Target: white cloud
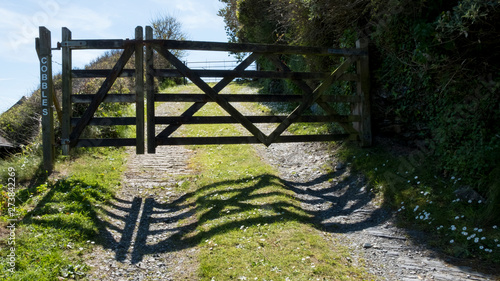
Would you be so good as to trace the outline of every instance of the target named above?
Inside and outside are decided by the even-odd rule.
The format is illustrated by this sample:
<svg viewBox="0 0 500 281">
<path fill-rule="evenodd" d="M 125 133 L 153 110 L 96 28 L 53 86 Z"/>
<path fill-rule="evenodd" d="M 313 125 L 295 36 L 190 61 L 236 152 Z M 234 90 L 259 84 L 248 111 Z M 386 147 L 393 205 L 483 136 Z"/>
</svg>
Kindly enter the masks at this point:
<svg viewBox="0 0 500 281">
<path fill-rule="evenodd" d="M 6 40 L 0 40 L 0 48 L 5 51 L 0 55 L 5 57 L 9 60 L 29 62 L 36 56 L 33 56 L 35 39 L 38 35 L 39 26 L 46 26 L 52 32 L 53 44 L 60 40 L 60 33 L 61 27 L 67 27 L 79 33 L 93 33 L 95 37 L 100 34 L 104 36 L 107 29 L 113 24 L 105 12 L 98 12 L 91 9 L 74 4 L 67 4 L 62 0 L 44 0 L 38 5 L 32 2 L 36 9 L 32 6 L 31 12 L 21 13 L 17 11 L 23 9 L 20 3 L 16 9 L 9 10 L 0 8 L 0 36 Z"/>
</svg>

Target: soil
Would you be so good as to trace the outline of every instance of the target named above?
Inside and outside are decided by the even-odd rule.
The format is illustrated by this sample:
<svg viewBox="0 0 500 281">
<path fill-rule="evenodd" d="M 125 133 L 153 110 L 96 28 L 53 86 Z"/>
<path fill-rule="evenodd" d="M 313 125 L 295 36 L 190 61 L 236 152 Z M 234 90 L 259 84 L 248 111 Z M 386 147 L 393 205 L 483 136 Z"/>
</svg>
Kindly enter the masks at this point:
<svg viewBox="0 0 500 281">
<path fill-rule="evenodd" d="M 379 280 L 499 280 L 499 278 L 474 270 L 463 262 L 443 256 L 426 245 L 426 234 L 399 228 L 396 224 L 394 213 L 382 207 L 379 200 L 372 193 L 363 176 L 352 171 L 350 163 L 339 163 L 326 143 L 294 143 L 290 144 L 274 144 L 269 147 L 255 145 L 256 151 L 263 161 L 277 168 L 279 175 L 302 202 L 303 208 L 315 213 L 315 223 L 321 224 L 325 232 L 351 249 L 353 263 L 364 267 Z M 184 195 L 177 193 L 173 187 L 183 183 L 175 180 L 176 176 L 195 173 L 188 164 L 193 152 L 184 147 L 176 146 L 158 148 L 156 154 L 135 155 L 135 151 L 130 150 L 130 158 L 121 189 L 111 204 L 105 207 L 106 216 L 102 218 L 105 227 L 102 234 L 102 243 L 86 256 L 87 263 L 92 269 L 88 276 L 89 280 L 196 280 L 197 258 L 197 248 L 186 244 L 177 237 L 186 230 L 184 226 L 191 214 L 191 207 L 175 208 L 173 203 Z M 329 172 L 325 166 L 337 168 Z M 165 113 L 169 108 L 161 108 Z"/>
</svg>

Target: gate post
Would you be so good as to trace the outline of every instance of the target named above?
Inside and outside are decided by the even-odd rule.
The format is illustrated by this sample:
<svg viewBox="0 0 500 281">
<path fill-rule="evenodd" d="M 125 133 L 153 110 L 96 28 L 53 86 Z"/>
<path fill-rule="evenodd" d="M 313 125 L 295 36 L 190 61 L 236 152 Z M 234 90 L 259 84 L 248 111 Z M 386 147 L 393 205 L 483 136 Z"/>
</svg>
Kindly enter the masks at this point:
<svg viewBox="0 0 500 281">
<path fill-rule="evenodd" d="M 359 77 L 359 81 L 357 83 L 357 94 L 360 98 L 361 102 L 354 105 L 353 114 L 361 116 L 361 121 L 353 124 L 355 129 L 359 132 L 360 141 L 362 147 L 367 147 L 372 145 L 371 119 L 370 102 L 370 82 L 369 63 L 368 48 L 369 40 L 364 38 L 356 41 L 356 48 L 367 53 L 358 58 L 357 65 L 357 73 Z"/>
<path fill-rule="evenodd" d="M 63 116 L 61 125 L 62 135 L 61 142 L 63 155 L 69 155 L 70 149 L 71 118 L 72 114 L 71 96 L 72 94 L 72 76 L 71 71 L 72 67 L 71 52 L 71 47 L 63 44 L 62 49 L 62 106 Z M 66 42 L 71 40 L 72 36 L 71 32 L 68 28 L 62 27 L 62 42 Z"/>
<path fill-rule="evenodd" d="M 154 77 L 153 49 L 151 44 L 146 44 L 146 80 L 147 102 L 147 147 L 148 153 L 156 153 L 156 144 L 155 121 L 155 100 Z M 151 26 L 146 26 L 146 40 L 153 40 L 153 30 Z"/>
<path fill-rule="evenodd" d="M 43 168 L 49 173 L 51 173 L 53 168 L 54 152 L 54 146 L 53 105 L 53 96 L 52 66 L 51 43 L 51 33 L 46 27 L 39 27 L 39 38 L 36 38 L 36 47 L 40 62 L 40 89 L 41 97 L 42 119 L 42 131 L 43 153 Z"/>
<path fill-rule="evenodd" d="M 136 102 L 136 154 L 144 154 L 145 137 L 144 136 L 144 72 L 143 59 L 144 55 L 143 38 L 143 29 L 141 26 L 137 26 L 135 32 L 136 47 L 135 54 L 135 80 Z"/>
</svg>

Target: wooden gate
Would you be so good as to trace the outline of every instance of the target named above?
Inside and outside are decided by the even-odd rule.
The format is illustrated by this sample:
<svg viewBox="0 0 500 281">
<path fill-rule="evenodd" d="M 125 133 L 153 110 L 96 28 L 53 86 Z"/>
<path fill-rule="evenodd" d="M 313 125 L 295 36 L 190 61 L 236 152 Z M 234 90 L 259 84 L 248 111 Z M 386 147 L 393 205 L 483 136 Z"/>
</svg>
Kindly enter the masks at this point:
<svg viewBox="0 0 500 281">
<path fill-rule="evenodd" d="M 334 49 L 292 46 L 163 40 L 154 40 L 152 27 L 147 26 L 145 39 L 142 27 L 136 27 L 136 38 L 132 40 L 74 40 L 68 28 L 62 29 L 62 40 L 57 49 L 62 49 L 63 65 L 62 72 L 63 88 L 61 129 L 63 154 L 68 154 L 71 147 L 118 146 L 136 146 L 136 153 L 143 154 L 145 144 L 144 93 L 147 93 L 147 153 L 154 153 L 157 146 L 163 145 L 261 143 L 267 146 L 279 142 L 298 142 L 325 141 L 345 139 L 358 140 L 363 147 L 371 145 L 368 54 L 367 45 L 358 40 L 356 49 Z M 234 70 L 196 70 L 188 68 L 179 58 L 175 56 L 172 50 L 218 51 L 250 54 Z M 287 95 L 281 94 L 252 95 L 238 94 L 219 94 L 235 78 L 289 79 L 301 90 L 302 94 Z M 82 49 L 121 49 L 123 52 L 113 68 L 108 70 L 73 70 L 71 60 L 73 51 Z M 181 126 L 187 124 L 226 124 L 235 123 L 240 124 L 249 132 L 249 136 L 233 137 L 173 137 L 172 134 Z M 294 72 L 279 57 L 283 55 L 331 56 L 344 57 L 341 64 L 332 73 L 316 72 Z M 233 106 L 231 102 L 278 102 L 299 104 L 290 114 L 281 116 L 245 116 Z M 137 134 L 135 139 L 81 139 L 80 137 L 85 127 L 95 125 L 135 125 Z M 290 125 L 299 122 L 337 122 L 346 133 L 329 135 L 281 135 Z M 156 92 L 154 84 L 155 77 L 186 77 L 202 91 L 198 94 L 165 94 Z M 136 103 L 136 117 L 97 118 L 93 116 L 102 102 L 125 102 Z M 92 77 L 106 78 L 96 93 L 73 95 L 72 90 L 72 79 Z M 155 116 L 155 104 L 160 102 L 188 102 L 193 104 L 179 116 Z M 335 81 L 356 81 L 357 87 L 357 95 L 330 95 L 325 93 Z M 118 77 L 135 77 L 135 94 L 114 94 L 108 92 Z M 230 116 L 193 116 L 208 102 L 216 102 Z M 245 70 L 259 58 L 265 58 L 275 66 L 275 71 Z M 89 104 L 81 118 L 72 118 L 72 106 L 75 102 Z M 175 69 L 156 69 L 153 62 L 155 56 L 163 56 Z M 332 103 L 351 103 L 351 115 L 339 115 Z M 255 123 L 275 123 L 279 124 L 270 135 L 264 134 Z M 41 26 L 37 46 L 46 44 L 46 40 L 50 41 L 50 32 Z M 315 103 L 327 113 L 320 115 L 304 115 L 305 111 Z M 218 77 L 222 79 L 213 87 L 204 82 L 203 77 Z M 125 65 L 135 52 L 135 69 L 124 69 Z M 44 148 L 53 151 L 53 143 L 46 141 L 53 136 L 44 138 Z M 306 80 L 322 81 L 316 88 L 310 87 Z M 155 131 L 157 125 L 167 125 L 158 135 Z M 49 48 L 44 50 L 50 57 L 50 43 Z M 48 61 L 40 59 L 41 66 Z M 42 90 L 45 82 L 42 75 Z M 357 70 L 349 72 L 353 67 Z"/>
</svg>

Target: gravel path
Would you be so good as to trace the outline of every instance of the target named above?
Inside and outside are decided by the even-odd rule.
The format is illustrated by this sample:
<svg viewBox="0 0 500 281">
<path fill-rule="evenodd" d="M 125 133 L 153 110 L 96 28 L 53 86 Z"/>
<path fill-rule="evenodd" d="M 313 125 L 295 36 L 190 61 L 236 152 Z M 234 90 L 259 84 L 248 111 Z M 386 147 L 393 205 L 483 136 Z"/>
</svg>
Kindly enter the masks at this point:
<svg viewBox="0 0 500 281">
<path fill-rule="evenodd" d="M 317 143 L 302 143 L 298 144 L 274 144 L 267 148 L 261 145 L 255 145 L 256 150 L 263 160 L 278 169 L 280 176 L 296 194 L 297 198 L 303 202 L 303 208 L 315 214 L 316 223 L 321 224 L 328 233 L 352 249 L 352 262 L 364 266 L 380 280 L 498 280 L 491 276 L 476 272 L 466 267 L 455 266 L 452 259 L 444 259 L 425 246 L 425 236 L 415 232 L 408 232 L 395 226 L 393 214 L 381 208 L 369 189 L 364 178 L 352 172 L 348 163 L 338 163 L 325 144 Z M 175 185 L 182 184 L 177 177 L 194 173 L 188 166 L 188 161 L 193 152 L 183 147 L 176 146 L 168 147 L 158 147 L 156 154 L 135 155 L 134 149 L 129 151 L 131 155 L 121 188 L 112 204 L 104 207 L 103 228 L 99 245 L 94 251 L 86 256 L 87 262 L 92 269 L 88 276 L 88 280 L 196 280 L 197 260 L 197 249 L 183 242 L 180 238 L 182 233 L 186 233 L 193 224 L 191 220 L 192 206 L 180 206 L 184 194 L 175 193 Z M 331 175 L 325 172 L 324 165 L 333 165 L 336 169 Z M 164 113 L 170 109 L 161 108 Z"/>
<path fill-rule="evenodd" d="M 315 213 L 317 222 L 323 225 L 327 231 L 352 249 L 355 261 L 359 264 L 364 262 L 369 272 L 377 276 L 377 280 L 497 280 L 499 279 L 474 271 L 469 267 L 452 265 L 456 260 L 449 258 L 442 258 L 424 245 L 425 237 L 422 233 L 406 231 L 395 226 L 395 219 L 392 213 L 381 208 L 368 187 L 364 178 L 351 172 L 349 165 L 338 163 L 328 150 L 327 145 L 318 143 L 303 143 L 301 144 L 274 144 L 267 148 L 258 148 L 259 153 L 274 166 L 278 167 L 282 179 L 288 182 L 289 187 L 294 190 L 298 197 L 303 203 L 304 208 Z M 330 182 L 331 175 L 322 172 L 325 163 L 336 166 L 337 170 L 333 173 L 334 179 Z"/>
</svg>

